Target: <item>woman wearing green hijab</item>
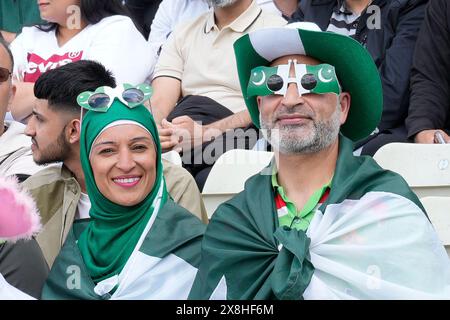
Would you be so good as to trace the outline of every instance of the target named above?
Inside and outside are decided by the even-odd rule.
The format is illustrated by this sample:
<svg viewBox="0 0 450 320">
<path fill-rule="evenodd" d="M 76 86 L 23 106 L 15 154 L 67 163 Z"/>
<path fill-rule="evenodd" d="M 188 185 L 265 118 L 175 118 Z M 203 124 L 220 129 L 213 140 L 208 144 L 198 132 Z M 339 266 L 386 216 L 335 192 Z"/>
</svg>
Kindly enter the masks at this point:
<svg viewBox="0 0 450 320">
<path fill-rule="evenodd" d="M 143 94 L 144 89 L 151 90 L 148 86 L 132 88 L 124 86 L 123 90 L 101 87 L 95 91 L 80 94 L 78 101 L 83 108 L 90 109 L 82 120 L 80 155 L 88 193 L 91 200 L 90 219 L 75 223 L 52 269 L 42 294 L 42 299 L 186 299 L 196 274 L 200 258 L 200 244 L 205 226 L 193 215 L 173 202 L 166 191 L 161 160 L 161 149 L 156 125 L 151 114 L 142 104 L 144 96 L 136 95 L 127 100 L 127 92 Z"/>
</svg>

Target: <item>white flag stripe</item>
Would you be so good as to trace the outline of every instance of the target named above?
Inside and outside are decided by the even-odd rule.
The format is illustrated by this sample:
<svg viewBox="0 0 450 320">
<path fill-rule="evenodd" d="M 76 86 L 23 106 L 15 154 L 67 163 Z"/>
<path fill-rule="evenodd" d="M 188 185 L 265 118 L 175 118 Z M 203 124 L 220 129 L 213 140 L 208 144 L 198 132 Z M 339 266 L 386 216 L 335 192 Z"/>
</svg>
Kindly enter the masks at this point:
<svg viewBox="0 0 450 320">
<path fill-rule="evenodd" d="M 270 28 L 266 29 L 262 29 L 255 33 L 249 34 L 250 40 L 255 50 L 260 56 L 269 61 L 272 61 L 279 57 L 292 54 L 305 54 L 305 50 L 298 31 L 297 29 L 277 28 Z M 282 31 L 283 36 L 278 35 Z"/>
<path fill-rule="evenodd" d="M 295 64 L 295 68 L 296 76 L 299 75 L 303 75 L 307 73 L 307 69 L 305 64 Z M 302 87 L 301 83 L 301 79 L 297 79 L 297 85 L 298 93 L 300 96 L 307 93 L 310 93 L 310 90 L 308 90 Z"/>
<path fill-rule="evenodd" d="M 288 214 L 288 210 L 286 206 L 282 207 L 277 210 L 278 216 L 279 218 Z"/>
</svg>

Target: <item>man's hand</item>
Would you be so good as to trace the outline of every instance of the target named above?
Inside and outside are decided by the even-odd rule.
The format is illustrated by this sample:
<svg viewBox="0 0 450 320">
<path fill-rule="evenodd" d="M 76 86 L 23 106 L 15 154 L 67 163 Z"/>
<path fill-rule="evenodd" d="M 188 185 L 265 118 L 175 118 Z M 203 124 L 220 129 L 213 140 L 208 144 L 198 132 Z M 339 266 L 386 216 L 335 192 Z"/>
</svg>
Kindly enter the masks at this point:
<svg viewBox="0 0 450 320">
<path fill-rule="evenodd" d="M 203 140 L 203 133 L 204 129 L 203 126 L 194 121 L 193 119 L 187 116 L 180 116 L 172 120 L 172 126 L 176 129 L 176 133 L 181 139 L 183 149 L 189 149 L 195 146 L 202 144 Z"/>
<path fill-rule="evenodd" d="M 435 138 L 435 132 L 438 131 L 441 133 L 446 143 L 450 143 L 450 138 L 444 131 L 440 130 L 431 129 L 429 130 L 424 130 L 415 135 L 414 142 L 417 143 L 422 143 L 431 144 L 436 143 Z"/>
<path fill-rule="evenodd" d="M 159 137 L 160 138 L 161 148 L 163 153 L 168 151 L 175 150 L 178 152 L 182 152 L 179 150 L 178 146 L 180 142 L 180 137 L 175 134 L 175 129 L 172 124 L 165 119 L 163 119 L 161 123 L 161 125 L 157 125 Z"/>
<path fill-rule="evenodd" d="M 212 140 L 217 136 L 221 134 L 220 130 L 201 125 L 188 116 L 182 116 L 175 118 L 170 122 L 164 119 L 161 123 L 160 136 L 162 145 L 164 141 L 164 147 L 168 149 L 173 149 L 174 148 L 179 152 L 182 150 L 188 150 L 204 143 Z"/>
</svg>

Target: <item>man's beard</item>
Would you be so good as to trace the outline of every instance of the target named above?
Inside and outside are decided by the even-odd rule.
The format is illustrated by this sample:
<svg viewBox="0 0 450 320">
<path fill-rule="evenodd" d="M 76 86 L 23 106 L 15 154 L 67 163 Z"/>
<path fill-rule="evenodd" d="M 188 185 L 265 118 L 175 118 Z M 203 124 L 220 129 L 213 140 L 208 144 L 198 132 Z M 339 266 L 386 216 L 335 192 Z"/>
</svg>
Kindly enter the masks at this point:
<svg viewBox="0 0 450 320">
<path fill-rule="evenodd" d="M 34 156 L 33 159 L 37 165 L 42 165 L 56 163 L 65 161 L 68 157 L 70 153 L 71 149 L 70 148 L 70 144 L 66 141 L 64 130 L 63 130 L 56 140 L 56 142 L 50 145 L 45 149 L 41 150 L 38 148 L 40 157 L 37 160 Z"/>
<path fill-rule="evenodd" d="M 213 6 L 215 8 L 222 8 L 227 7 L 237 2 L 239 0 L 207 0 L 209 4 Z"/>
<path fill-rule="evenodd" d="M 341 113 L 340 104 L 339 104 L 329 120 L 323 121 L 309 120 L 313 121 L 312 126 L 310 124 L 300 125 L 289 125 L 281 126 L 278 128 L 273 128 L 273 123 L 270 125 L 263 120 L 260 113 L 260 122 L 263 135 L 275 150 L 283 154 L 290 154 L 288 155 L 315 153 L 323 150 L 328 147 L 335 141 L 338 136 L 340 128 L 340 119 Z"/>
</svg>

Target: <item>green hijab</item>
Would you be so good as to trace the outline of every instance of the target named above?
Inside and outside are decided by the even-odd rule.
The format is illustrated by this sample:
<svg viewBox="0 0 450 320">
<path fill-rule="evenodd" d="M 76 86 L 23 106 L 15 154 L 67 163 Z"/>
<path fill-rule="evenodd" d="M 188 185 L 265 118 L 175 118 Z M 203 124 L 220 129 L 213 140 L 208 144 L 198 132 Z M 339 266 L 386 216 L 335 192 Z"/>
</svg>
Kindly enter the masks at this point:
<svg viewBox="0 0 450 320">
<path fill-rule="evenodd" d="M 142 105 L 130 109 L 116 98 L 107 112 L 100 112 L 88 111 L 82 121 L 80 152 L 81 163 L 85 177 L 86 187 L 91 203 L 90 215 L 91 219 L 88 226 L 79 237 L 78 246 L 88 271 L 93 281 L 97 283 L 120 273 L 134 250 L 145 229 L 152 215 L 163 206 L 167 198 L 167 193 L 163 175 L 163 170 L 161 160 L 161 148 L 157 128 L 151 113 Z M 93 143 L 104 128 L 110 124 L 120 120 L 126 120 L 135 122 L 145 127 L 153 137 L 157 158 L 155 183 L 151 191 L 141 203 L 133 206 L 123 206 L 112 202 L 101 194 L 96 184 L 89 159 L 90 151 Z"/>
</svg>

